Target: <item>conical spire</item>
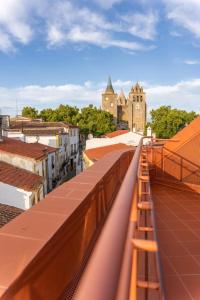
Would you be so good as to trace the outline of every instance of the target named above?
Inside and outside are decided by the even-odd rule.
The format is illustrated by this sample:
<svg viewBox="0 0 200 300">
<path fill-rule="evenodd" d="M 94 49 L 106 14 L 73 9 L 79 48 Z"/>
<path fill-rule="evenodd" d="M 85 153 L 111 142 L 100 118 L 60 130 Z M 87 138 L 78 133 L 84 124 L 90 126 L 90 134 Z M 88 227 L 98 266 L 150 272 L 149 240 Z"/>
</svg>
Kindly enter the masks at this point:
<svg viewBox="0 0 200 300">
<path fill-rule="evenodd" d="M 107 87 L 105 93 L 114 93 L 114 90 L 112 84 L 111 78 L 109 75 L 108 80 Z"/>
</svg>

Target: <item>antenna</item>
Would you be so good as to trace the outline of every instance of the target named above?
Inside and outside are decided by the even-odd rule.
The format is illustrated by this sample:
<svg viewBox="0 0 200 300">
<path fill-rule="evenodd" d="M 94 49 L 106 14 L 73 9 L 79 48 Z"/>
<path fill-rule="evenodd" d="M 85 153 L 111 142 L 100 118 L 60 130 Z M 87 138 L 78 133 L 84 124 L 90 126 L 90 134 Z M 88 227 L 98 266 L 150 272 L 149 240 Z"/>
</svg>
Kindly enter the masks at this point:
<svg viewBox="0 0 200 300">
<path fill-rule="evenodd" d="M 16 99 L 16 118 L 18 115 L 18 99 Z"/>
</svg>

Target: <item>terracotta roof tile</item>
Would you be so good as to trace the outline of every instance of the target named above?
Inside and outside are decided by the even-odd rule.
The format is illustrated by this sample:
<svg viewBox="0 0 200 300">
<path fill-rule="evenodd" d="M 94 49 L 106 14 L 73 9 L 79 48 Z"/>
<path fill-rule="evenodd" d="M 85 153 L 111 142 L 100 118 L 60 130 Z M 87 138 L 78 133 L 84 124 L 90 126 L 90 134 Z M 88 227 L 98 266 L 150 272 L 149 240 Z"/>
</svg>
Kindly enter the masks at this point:
<svg viewBox="0 0 200 300">
<path fill-rule="evenodd" d="M 95 161 L 100 159 L 105 155 L 116 150 L 120 150 L 128 148 L 130 149 L 134 149 L 134 147 L 130 146 L 127 145 L 122 143 L 117 143 L 119 144 L 110 145 L 96 148 L 90 149 L 84 151 L 85 155 L 91 160 Z"/>
<path fill-rule="evenodd" d="M 23 210 L 15 207 L 3 204 L 0 203 L 0 227 L 4 226 L 6 224 L 19 215 L 23 212 Z"/>
<path fill-rule="evenodd" d="M 129 132 L 129 130 L 119 130 L 112 132 L 105 135 L 106 137 L 111 138 L 125 134 Z"/>
<path fill-rule="evenodd" d="M 29 143 L 29 145 L 30 145 L 35 149 L 39 151 L 45 152 L 46 150 L 49 154 L 50 153 L 58 151 L 58 149 L 50 146 L 39 143 Z"/>
<path fill-rule="evenodd" d="M 27 191 L 32 191 L 42 184 L 43 180 L 41 176 L 35 174 L 23 169 L 16 167 L 4 162 L 0 161 L 0 182 L 20 188 Z"/>
<path fill-rule="evenodd" d="M 36 146 L 36 142 L 35 144 L 30 144 L 23 142 L 22 141 L 4 137 L 3 141 L 1 142 L 0 143 L 0 151 L 7 152 L 13 154 L 31 158 L 38 160 L 43 159 L 45 156 L 45 147 L 47 147 L 49 146 L 42 145 L 43 148 L 44 146 L 44 150 L 41 149 L 41 147 Z M 50 148 L 54 148 L 52 147 L 50 147 Z"/>
</svg>

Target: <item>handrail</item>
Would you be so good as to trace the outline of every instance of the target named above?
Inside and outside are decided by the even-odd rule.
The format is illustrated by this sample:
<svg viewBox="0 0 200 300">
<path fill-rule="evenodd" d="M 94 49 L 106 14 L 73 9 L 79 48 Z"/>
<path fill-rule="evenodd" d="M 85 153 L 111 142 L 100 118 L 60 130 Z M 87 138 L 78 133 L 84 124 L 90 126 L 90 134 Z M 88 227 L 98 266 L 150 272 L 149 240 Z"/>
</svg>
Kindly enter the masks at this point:
<svg viewBox="0 0 200 300">
<path fill-rule="evenodd" d="M 130 220 L 129 228 L 127 236 L 126 244 L 124 252 L 123 261 L 120 276 L 118 289 L 117 293 L 116 300 L 127 299 L 133 300 L 137 299 L 137 284 L 141 283 L 144 288 L 148 289 L 148 287 L 156 286 L 158 290 L 160 300 L 165 300 L 165 295 L 161 268 L 159 252 L 157 250 L 155 254 L 156 258 L 156 270 L 159 284 L 148 282 L 150 281 L 142 282 L 137 281 L 137 250 L 133 250 L 132 239 L 135 235 L 135 233 L 138 229 L 138 200 L 140 193 L 140 188 L 138 192 L 137 184 L 135 190 L 134 188 L 134 193 L 132 209 L 132 214 Z M 148 184 L 147 189 L 150 193 L 148 196 L 149 200 L 142 203 L 150 204 L 152 217 L 151 217 L 153 228 L 153 235 L 155 242 L 154 242 L 157 246 L 157 236 L 155 230 L 155 222 L 154 209 L 153 205 L 151 192 L 150 181 L 145 182 Z M 139 178 L 149 178 L 149 174 L 148 163 L 142 163 L 141 161 L 140 168 L 138 171 Z M 154 241 L 142 240 L 140 242 L 147 243 L 151 243 Z M 145 166 L 145 170 L 143 172 L 141 169 L 141 165 Z M 142 228 L 148 231 L 149 227 L 144 227 Z M 146 267 L 148 269 L 148 261 Z M 147 237 L 146 233 L 145 235 L 146 239 Z M 147 284 L 147 286 L 144 285 Z"/>
<path fill-rule="evenodd" d="M 90 299 L 101 300 L 126 300 L 130 299 L 131 283 L 132 272 L 133 246 L 131 241 L 137 228 L 138 182 L 138 174 L 143 143 L 143 139 L 141 139 L 121 187 L 113 206 L 94 249 L 84 273 L 83 274 L 73 298 L 75 300 L 86 300 Z M 160 261 L 157 260 L 158 265 L 156 265 L 159 284 L 157 285 L 150 282 L 150 286 L 156 285 L 156 289 L 158 288 L 160 299 L 165 300 L 161 278 Z M 145 284 L 149 283 L 136 281 L 134 286 L 140 283 L 146 288 Z M 135 281 L 138 276 L 134 276 Z M 136 297 L 136 287 L 134 294 Z"/>
<path fill-rule="evenodd" d="M 129 222 L 134 189 L 137 179 L 137 170 L 138 170 L 140 154 L 142 149 L 143 139 L 141 139 L 121 187 L 114 204 L 100 235 L 95 248 L 80 282 L 74 297 L 75 300 L 86 300 L 90 299 L 101 300 L 113 300 L 115 299 L 123 256 Z"/>
</svg>

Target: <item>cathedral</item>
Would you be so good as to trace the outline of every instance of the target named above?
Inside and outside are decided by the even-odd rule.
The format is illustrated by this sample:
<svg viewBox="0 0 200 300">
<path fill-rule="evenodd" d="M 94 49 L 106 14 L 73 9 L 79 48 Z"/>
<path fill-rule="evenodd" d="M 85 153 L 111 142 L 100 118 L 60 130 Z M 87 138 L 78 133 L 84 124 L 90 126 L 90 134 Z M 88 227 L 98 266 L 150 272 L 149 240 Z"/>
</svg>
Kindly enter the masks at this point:
<svg viewBox="0 0 200 300">
<path fill-rule="evenodd" d="M 115 93 L 112 85 L 111 78 L 109 77 L 107 86 L 105 91 L 102 95 L 102 109 L 112 114 L 114 118 L 114 121 L 117 127 L 123 129 L 128 129 L 132 131 L 144 133 L 146 122 L 147 107 L 146 104 L 146 97 L 142 87 L 137 83 L 132 87 L 127 99 L 122 89 L 120 94 Z"/>
</svg>

